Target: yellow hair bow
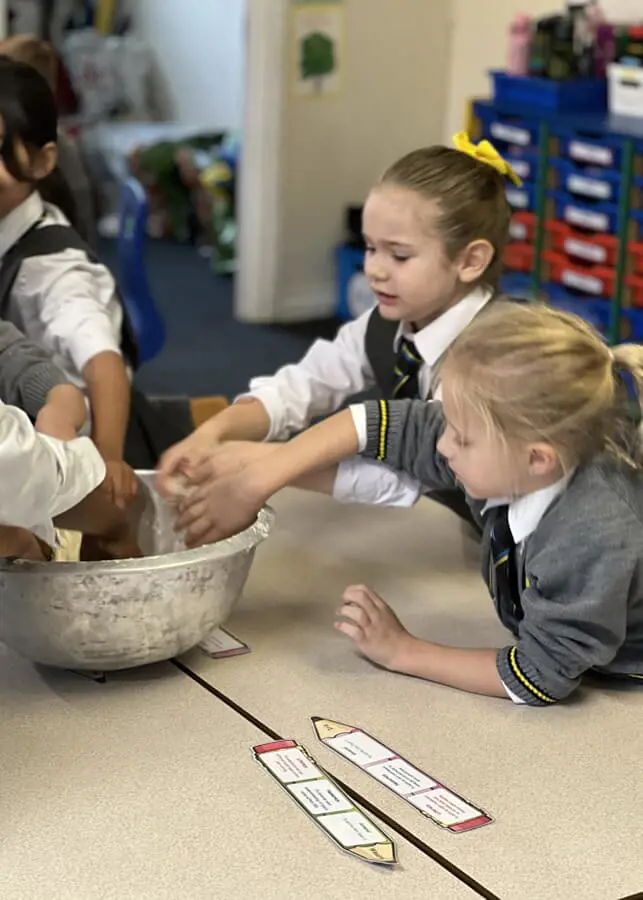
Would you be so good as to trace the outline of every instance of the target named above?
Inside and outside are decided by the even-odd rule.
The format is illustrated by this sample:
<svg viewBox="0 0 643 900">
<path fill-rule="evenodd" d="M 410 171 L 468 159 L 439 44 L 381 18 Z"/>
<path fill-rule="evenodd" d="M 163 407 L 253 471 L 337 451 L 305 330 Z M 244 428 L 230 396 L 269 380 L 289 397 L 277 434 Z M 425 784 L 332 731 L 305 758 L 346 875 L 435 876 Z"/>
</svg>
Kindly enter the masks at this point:
<svg viewBox="0 0 643 900">
<path fill-rule="evenodd" d="M 502 175 L 508 177 L 513 183 L 519 187 L 522 185 L 521 179 L 510 165 L 503 158 L 489 141 L 483 140 L 477 145 L 470 141 L 468 134 L 463 131 L 454 135 L 453 142 L 456 149 L 483 163 L 491 166 L 495 169 Z"/>
</svg>

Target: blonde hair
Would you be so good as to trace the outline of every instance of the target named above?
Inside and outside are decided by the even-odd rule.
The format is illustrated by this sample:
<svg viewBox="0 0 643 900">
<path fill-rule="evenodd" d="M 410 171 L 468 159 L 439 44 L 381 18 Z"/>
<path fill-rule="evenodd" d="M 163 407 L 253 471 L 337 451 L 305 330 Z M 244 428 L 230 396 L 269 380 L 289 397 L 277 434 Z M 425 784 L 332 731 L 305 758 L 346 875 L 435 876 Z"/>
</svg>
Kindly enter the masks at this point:
<svg viewBox="0 0 643 900">
<path fill-rule="evenodd" d="M 447 256 L 452 261 L 474 240 L 487 240 L 494 250 L 494 257 L 480 281 L 495 290 L 502 268 L 502 258 L 508 237 L 511 212 L 506 196 L 506 183 L 504 177 L 491 166 L 457 150 L 442 146 L 435 146 L 411 152 L 392 165 L 381 177 L 379 185 L 392 185 L 414 191 L 426 199 L 437 202 L 439 210 L 438 226 Z"/>
<path fill-rule="evenodd" d="M 52 45 L 32 35 L 15 35 L 0 42 L 0 55 L 6 56 L 15 61 L 29 65 L 37 71 L 47 82 L 51 90 L 55 89 L 57 73 L 57 57 Z"/>
<path fill-rule="evenodd" d="M 633 378 L 639 403 L 643 389 L 643 346 L 623 345 L 610 349 L 592 327 L 581 318 L 545 305 L 498 300 L 491 303 L 454 342 L 442 366 L 442 376 L 451 380 L 459 403 L 469 405 L 503 440 L 520 442 L 545 441 L 553 446 L 566 470 L 605 452 L 610 453 L 631 466 L 639 468 L 638 435 L 632 419 L 624 373 L 629 373 Z"/>
</svg>

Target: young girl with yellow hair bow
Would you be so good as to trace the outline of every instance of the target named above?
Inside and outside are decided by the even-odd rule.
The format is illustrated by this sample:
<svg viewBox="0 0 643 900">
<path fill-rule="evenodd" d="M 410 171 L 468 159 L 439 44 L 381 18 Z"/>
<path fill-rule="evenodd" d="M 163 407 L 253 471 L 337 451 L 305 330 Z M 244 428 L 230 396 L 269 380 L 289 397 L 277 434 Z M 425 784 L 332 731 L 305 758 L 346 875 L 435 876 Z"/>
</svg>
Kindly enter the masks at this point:
<svg viewBox="0 0 643 900">
<path fill-rule="evenodd" d="M 516 174 L 486 140 L 475 146 L 463 132 L 454 137 L 455 149 L 439 146 L 415 150 L 393 164 L 380 178 L 368 196 L 363 213 L 363 233 L 366 250 L 364 272 L 373 293 L 374 308 L 340 328 L 334 341 L 317 340 L 299 364 L 286 366 L 273 375 L 253 379 L 246 394 L 167 453 L 160 464 L 159 486 L 170 494 L 176 473 L 190 474 L 216 454 L 218 467 L 243 465 L 243 461 L 271 451 L 270 442 L 281 441 L 309 426 L 312 419 L 339 409 L 351 396 L 376 387 L 383 397 L 440 397 L 435 385 L 436 365 L 452 343 L 496 293 L 511 214 L 505 195 L 507 178 L 519 184 Z M 333 495 L 338 501 L 407 506 L 414 504 L 423 491 L 418 482 L 375 462 L 357 458 L 307 480 L 306 487 Z M 437 497 L 467 519 L 469 514 L 459 494 Z M 195 542 L 206 536 L 203 525 L 195 522 L 189 533 Z"/>
</svg>

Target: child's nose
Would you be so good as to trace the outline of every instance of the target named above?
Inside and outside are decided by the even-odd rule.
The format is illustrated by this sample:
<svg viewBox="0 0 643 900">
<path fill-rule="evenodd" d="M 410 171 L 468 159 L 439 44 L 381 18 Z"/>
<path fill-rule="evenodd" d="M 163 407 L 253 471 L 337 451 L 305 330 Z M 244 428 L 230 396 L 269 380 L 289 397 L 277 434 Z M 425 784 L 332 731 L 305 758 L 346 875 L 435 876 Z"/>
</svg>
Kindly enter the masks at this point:
<svg viewBox="0 0 643 900">
<path fill-rule="evenodd" d="M 364 271 L 367 277 L 372 281 L 381 282 L 387 280 L 388 276 L 388 273 L 382 261 L 377 259 L 376 253 L 371 255 L 367 255 L 364 266 Z"/>
</svg>

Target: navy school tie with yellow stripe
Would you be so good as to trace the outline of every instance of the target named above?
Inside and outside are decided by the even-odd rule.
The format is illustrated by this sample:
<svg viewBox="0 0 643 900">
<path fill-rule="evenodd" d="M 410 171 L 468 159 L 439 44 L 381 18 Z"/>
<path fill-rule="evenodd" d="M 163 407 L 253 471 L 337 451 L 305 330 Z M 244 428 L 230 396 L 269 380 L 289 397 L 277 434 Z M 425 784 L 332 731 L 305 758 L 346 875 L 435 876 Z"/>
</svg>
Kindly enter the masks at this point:
<svg viewBox="0 0 643 900">
<path fill-rule="evenodd" d="M 419 371 L 423 362 L 413 342 L 402 336 L 397 351 L 393 384 L 392 397 L 396 399 L 416 399 L 420 397 L 419 380 Z"/>
<path fill-rule="evenodd" d="M 497 508 L 495 520 L 491 536 L 491 543 L 492 565 L 495 573 L 496 599 L 499 615 L 503 623 L 513 631 L 523 617 L 520 588 L 518 581 L 518 570 L 516 545 L 509 524 L 508 513 L 510 508 L 506 505 Z"/>
</svg>

